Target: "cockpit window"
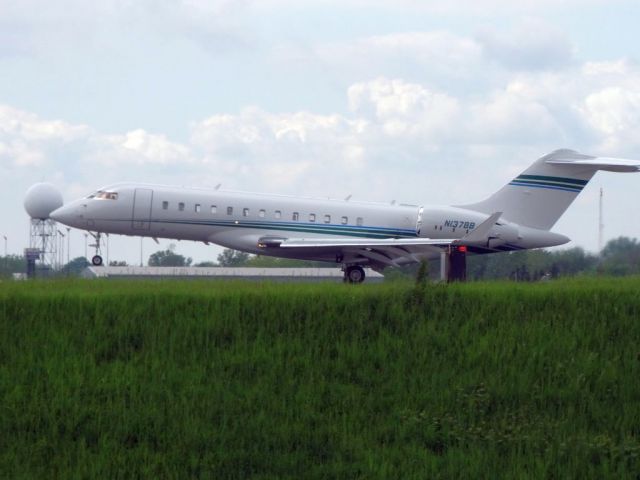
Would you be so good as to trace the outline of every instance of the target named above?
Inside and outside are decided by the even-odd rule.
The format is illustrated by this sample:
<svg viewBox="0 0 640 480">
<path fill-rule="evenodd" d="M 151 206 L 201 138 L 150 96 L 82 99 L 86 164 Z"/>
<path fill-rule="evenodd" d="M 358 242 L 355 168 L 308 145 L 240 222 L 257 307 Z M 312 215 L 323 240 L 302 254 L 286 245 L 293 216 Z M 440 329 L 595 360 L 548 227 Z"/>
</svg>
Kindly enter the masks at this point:
<svg viewBox="0 0 640 480">
<path fill-rule="evenodd" d="M 104 199 L 113 200 L 117 200 L 118 198 L 118 193 L 116 192 L 100 191 L 93 195 L 88 198 Z"/>
</svg>

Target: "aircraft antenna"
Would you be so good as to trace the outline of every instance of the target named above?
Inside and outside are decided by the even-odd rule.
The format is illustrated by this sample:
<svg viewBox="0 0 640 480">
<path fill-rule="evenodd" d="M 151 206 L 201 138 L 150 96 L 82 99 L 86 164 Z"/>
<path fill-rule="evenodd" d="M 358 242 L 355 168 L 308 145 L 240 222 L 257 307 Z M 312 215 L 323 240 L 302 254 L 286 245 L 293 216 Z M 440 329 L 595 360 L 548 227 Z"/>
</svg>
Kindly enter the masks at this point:
<svg viewBox="0 0 640 480">
<path fill-rule="evenodd" d="M 603 212 L 603 189 L 601 186 L 599 193 L 599 219 L 598 242 L 598 248 L 600 252 L 603 248 L 604 233 Z"/>
</svg>

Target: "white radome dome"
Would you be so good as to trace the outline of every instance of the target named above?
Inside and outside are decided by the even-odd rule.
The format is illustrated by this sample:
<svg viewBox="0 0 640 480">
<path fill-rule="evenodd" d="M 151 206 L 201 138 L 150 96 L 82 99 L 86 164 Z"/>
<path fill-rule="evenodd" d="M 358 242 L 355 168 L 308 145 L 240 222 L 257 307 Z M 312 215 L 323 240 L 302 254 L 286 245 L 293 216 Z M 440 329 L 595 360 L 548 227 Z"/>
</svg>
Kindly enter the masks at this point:
<svg viewBox="0 0 640 480">
<path fill-rule="evenodd" d="M 63 205 L 63 200 L 62 195 L 56 187 L 48 183 L 38 183 L 31 186 L 27 191 L 24 200 L 24 207 L 30 217 L 34 219 L 48 219 L 50 213 Z"/>
</svg>

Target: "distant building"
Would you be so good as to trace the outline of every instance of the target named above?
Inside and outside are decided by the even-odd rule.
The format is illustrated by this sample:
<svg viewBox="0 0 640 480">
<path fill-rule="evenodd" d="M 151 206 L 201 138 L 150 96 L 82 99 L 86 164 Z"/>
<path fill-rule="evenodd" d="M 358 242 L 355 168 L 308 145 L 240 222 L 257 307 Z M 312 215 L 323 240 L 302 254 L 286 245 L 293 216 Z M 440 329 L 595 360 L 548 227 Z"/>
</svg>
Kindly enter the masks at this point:
<svg viewBox="0 0 640 480">
<path fill-rule="evenodd" d="M 340 268 L 265 268 L 243 267 L 149 267 L 127 266 L 103 266 L 97 267 L 89 266 L 80 274 L 84 278 L 163 279 L 173 278 L 190 279 L 232 279 L 280 281 L 284 282 L 297 281 L 322 281 L 343 282 L 343 273 Z M 381 282 L 384 276 L 372 270 L 367 270 L 367 282 Z"/>
</svg>

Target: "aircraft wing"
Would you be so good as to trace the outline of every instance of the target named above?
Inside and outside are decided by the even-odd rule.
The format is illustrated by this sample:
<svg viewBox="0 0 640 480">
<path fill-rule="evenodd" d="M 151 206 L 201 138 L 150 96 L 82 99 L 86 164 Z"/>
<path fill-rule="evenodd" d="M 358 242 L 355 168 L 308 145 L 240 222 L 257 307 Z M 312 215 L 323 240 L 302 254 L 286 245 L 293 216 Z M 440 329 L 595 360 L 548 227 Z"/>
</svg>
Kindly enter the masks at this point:
<svg viewBox="0 0 640 480">
<path fill-rule="evenodd" d="M 373 267 L 398 266 L 408 263 L 419 262 L 422 254 L 434 252 L 447 247 L 457 240 L 453 239 L 402 238 L 376 239 L 355 239 L 313 238 L 301 239 L 287 239 L 282 241 L 278 247 L 285 249 L 298 249 L 302 250 L 328 253 L 332 252 L 344 258 L 352 258 L 356 261 L 366 259 Z"/>
<path fill-rule="evenodd" d="M 455 239 L 439 239 L 417 238 L 400 238 L 378 239 L 344 239 L 322 238 L 314 238 L 306 239 L 302 238 L 300 239 L 287 239 L 282 241 L 279 246 L 282 248 L 310 248 L 333 247 L 346 247 L 369 248 L 392 247 L 404 247 L 425 246 L 429 245 L 434 246 L 448 246 L 457 240 Z"/>
</svg>

